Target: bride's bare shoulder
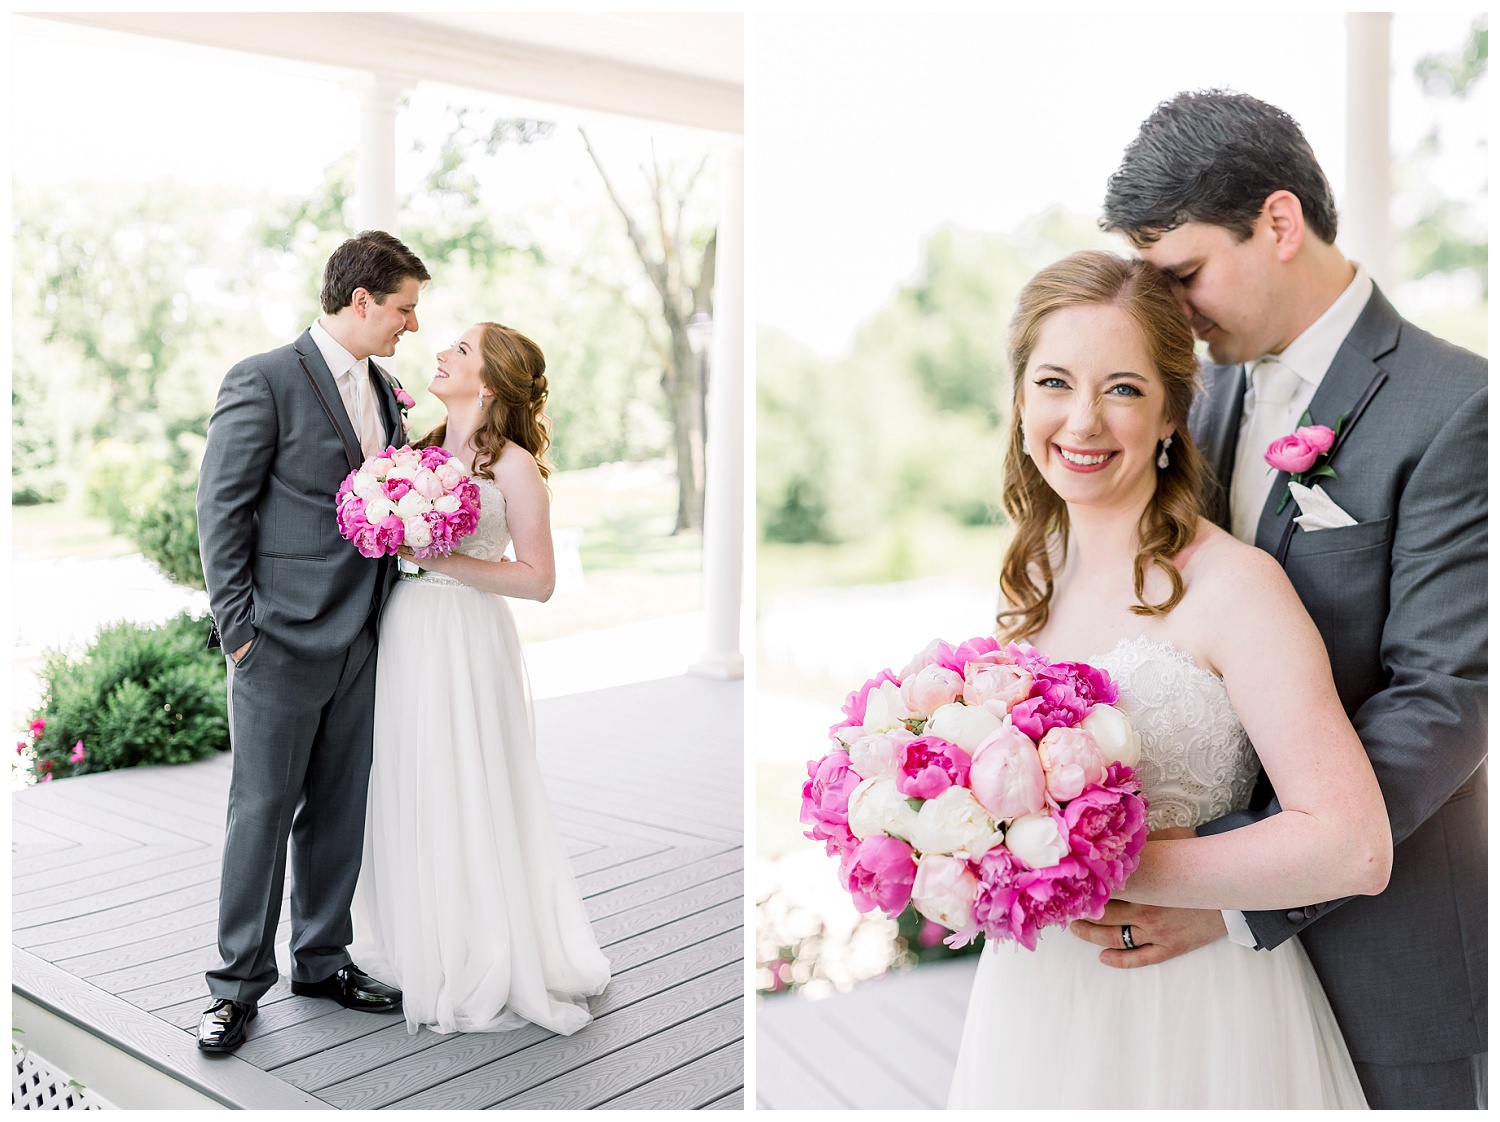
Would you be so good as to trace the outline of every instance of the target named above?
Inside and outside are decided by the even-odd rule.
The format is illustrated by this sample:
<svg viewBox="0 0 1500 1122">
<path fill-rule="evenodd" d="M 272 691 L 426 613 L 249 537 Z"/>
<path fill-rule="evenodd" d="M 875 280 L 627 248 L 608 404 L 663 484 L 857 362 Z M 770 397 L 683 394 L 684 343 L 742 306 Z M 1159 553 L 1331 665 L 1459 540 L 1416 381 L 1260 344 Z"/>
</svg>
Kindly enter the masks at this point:
<svg viewBox="0 0 1500 1122">
<path fill-rule="evenodd" d="M 1247 613 L 1268 613 L 1274 617 L 1291 610 L 1300 614 L 1303 610 L 1292 586 L 1284 571 L 1271 555 L 1260 549 L 1246 544 L 1206 520 L 1190 548 L 1191 554 L 1182 566 L 1184 575 L 1199 600 L 1198 608 L 1217 625 L 1241 619 Z"/>
</svg>

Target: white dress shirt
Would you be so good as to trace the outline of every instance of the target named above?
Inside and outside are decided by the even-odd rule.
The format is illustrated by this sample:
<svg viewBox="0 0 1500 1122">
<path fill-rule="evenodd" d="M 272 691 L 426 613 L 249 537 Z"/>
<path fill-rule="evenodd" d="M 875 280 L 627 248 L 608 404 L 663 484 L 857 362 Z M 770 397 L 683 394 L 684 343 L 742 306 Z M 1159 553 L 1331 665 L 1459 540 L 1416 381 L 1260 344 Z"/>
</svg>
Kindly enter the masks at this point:
<svg viewBox="0 0 1500 1122">
<path fill-rule="evenodd" d="M 324 328 L 319 320 L 315 320 L 309 330 L 335 381 L 348 416 L 358 437 L 365 460 L 369 459 L 385 447 L 384 429 L 380 421 L 371 384 L 368 358 L 356 359 Z"/>
<path fill-rule="evenodd" d="M 1234 473 L 1241 486 L 1231 488 L 1231 526 L 1236 527 L 1236 535 L 1253 545 L 1256 525 L 1277 473 L 1270 470 L 1264 460 L 1265 448 L 1251 448 L 1245 437 L 1251 426 L 1251 417 L 1255 404 L 1254 367 L 1271 357 L 1299 375 L 1299 385 L 1285 408 L 1284 423 L 1276 427 L 1281 435 L 1290 434 L 1309 405 L 1337 353 L 1373 293 L 1373 282 L 1365 269 L 1358 265 L 1353 280 L 1328 309 L 1278 356 L 1268 356 L 1246 364 L 1247 382 Z M 1253 949 L 1257 943 L 1242 912 L 1226 910 L 1222 912 L 1230 940 Z M 1337 418 L 1314 417 L 1312 422 L 1332 427 Z M 1245 472 L 1255 486 L 1246 486 Z"/>
<path fill-rule="evenodd" d="M 1231 526 L 1238 537 L 1253 545 L 1254 531 L 1276 475 L 1264 461 L 1265 447 L 1250 447 L 1255 441 L 1246 440 L 1255 407 L 1254 372 L 1257 365 L 1272 358 L 1296 373 L 1301 381 L 1273 427 L 1277 435 L 1288 435 L 1298 427 L 1298 421 L 1311 402 L 1338 351 L 1373 293 L 1373 283 L 1364 267 L 1358 267 L 1351 283 L 1326 311 L 1277 356 L 1265 356 L 1246 364 L 1247 383 L 1231 488 Z M 1312 422 L 1332 428 L 1337 418 L 1314 417 Z"/>
</svg>

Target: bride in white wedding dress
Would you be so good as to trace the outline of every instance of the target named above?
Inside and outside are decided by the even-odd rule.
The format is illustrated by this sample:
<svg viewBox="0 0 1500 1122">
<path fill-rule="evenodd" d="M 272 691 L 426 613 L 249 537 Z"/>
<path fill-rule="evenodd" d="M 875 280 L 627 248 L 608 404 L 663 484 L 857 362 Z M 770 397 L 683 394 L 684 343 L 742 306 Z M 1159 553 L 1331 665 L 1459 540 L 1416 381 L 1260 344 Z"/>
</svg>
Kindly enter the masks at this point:
<svg viewBox="0 0 1500 1122">
<path fill-rule="evenodd" d="M 537 769 L 530 698 L 516 628 L 503 596 L 548 599 L 554 572 L 542 454 L 546 449 L 544 356 L 531 340 L 499 324 L 481 323 L 440 355 L 431 390 L 447 407 L 447 420 L 415 446 L 438 444 L 473 468 L 481 499 L 478 527 L 449 557 L 423 560 L 421 574 L 399 580 L 382 614 L 364 858 L 353 907 L 357 961 L 400 988 L 409 1032 L 424 1024 L 444 1033 L 506 1030 L 530 1023 L 569 1035 L 591 1020 L 585 997 L 604 991 L 610 967 L 596 943 Z M 511 539 L 516 545 L 514 562 L 502 556 Z"/>
<path fill-rule="evenodd" d="M 1384 889 L 1392 846 L 1383 802 L 1371 768 L 1339 702 L 1320 636 L 1275 561 L 1202 519 L 1198 498 L 1202 467 L 1185 426 L 1197 374 L 1191 332 L 1164 277 L 1150 266 L 1101 253 L 1081 253 L 1043 270 L 1023 289 L 1011 330 L 1010 367 L 1016 373 L 1014 427 L 1006 467 L 1005 502 L 1015 533 L 1003 567 L 1002 637 L 1026 640 L 1053 659 L 1089 661 L 1109 671 L 1142 738 L 1141 774 L 1153 832 L 1138 869 L 1116 899 L 1181 908 L 1243 910 L 1289 908 Z M 1365 1100 L 1322 988 L 1296 938 L 1266 952 L 1219 938 L 1165 961 L 1121 923 L 1045 931 L 1034 953 L 1007 944 L 986 946 L 976 972 L 949 1107 L 1153 1108 L 1364 1108 Z M 1247 804 L 1260 766 L 1274 783 L 1283 811 L 1241 829 L 1198 839 L 1193 828 Z"/>
</svg>

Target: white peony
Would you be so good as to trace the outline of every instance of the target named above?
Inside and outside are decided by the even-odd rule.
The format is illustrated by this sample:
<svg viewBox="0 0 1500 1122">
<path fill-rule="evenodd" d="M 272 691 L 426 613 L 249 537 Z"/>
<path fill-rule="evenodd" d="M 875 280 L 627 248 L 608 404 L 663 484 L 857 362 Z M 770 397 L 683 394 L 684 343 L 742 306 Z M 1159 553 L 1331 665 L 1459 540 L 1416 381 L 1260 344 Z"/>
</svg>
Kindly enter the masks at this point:
<svg viewBox="0 0 1500 1122">
<path fill-rule="evenodd" d="M 376 481 L 384 479 L 393 465 L 392 459 L 381 456 L 366 461 L 361 470 L 361 474 L 368 472 Z"/>
<path fill-rule="evenodd" d="M 863 779 L 882 777 L 894 779 L 899 771 L 898 761 L 900 745 L 917 738 L 904 728 L 885 733 L 878 733 L 858 737 L 847 747 L 851 766 L 855 773 Z"/>
<path fill-rule="evenodd" d="M 355 477 L 351 489 L 353 494 L 368 501 L 384 496 L 384 489 L 379 479 L 361 470 Z"/>
<path fill-rule="evenodd" d="M 460 508 L 460 501 L 456 495 L 446 494 L 434 500 L 433 505 L 435 510 L 445 514 L 451 514 L 457 512 Z"/>
<path fill-rule="evenodd" d="M 421 467 L 405 465 L 398 463 L 386 473 L 385 479 L 390 480 L 404 479 L 408 481 L 413 481 Z"/>
<path fill-rule="evenodd" d="M 954 786 L 925 801 L 920 808 L 910 840 L 915 849 L 924 854 L 962 854 L 976 860 L 1002 841 L 1003 835 L 996 822 L 975 799 L 967 788 Z"/>
<path fill-rule="evenodd" d="M 431 544 L 432 539 L 431 530 L 425 519 L 421 515 L 404 519 L 404 529 L 403 544 L 413 549 L 421 549 Z"/>
<path fill-rule="evenodd" d="M 922 915 L 955 931 L 963 931 L 972 925 L 972 905 L 978 890 L 978 879 L 963 860 L 942 855 L 922 856 L 918 863 L 912 889 L 912 903 Z"/>
<path fill-rule="evenodd" d="M 925 735 L 937 737 L 961 748 L 972 756 L 980 743 L 1002 725 L 1001 718 L 985 708 L 955 702 L 941 707 L 935 711 L 923 730 Z"/>
<path fill-rule="evenodd" d="M 432 509 L 432 503 L 415 490 L 411 490 L 406 492 L 396 504 L 395 511 L 404 520 L 416 517 Z"/>
<path fill-rule="evenodd" d="M 398 468 L 418 468 L 421 463 L 421 453 L 409 448 L 403 448 L 395 453 L 391 458 L 394 465 Z"/>
<path fill-rule="evenodd" d="M 1004 844 L 1023 864 L 1034 870 L 1056 866 L 1069 852 L 1068 840 L 1049 811 L 1044 810 L 1016 818 L 1006 828 Z"/>
<path fill-rule="evenodd" d="M 368 501 L 365 510 L 366 519 L 371 526 L 377 525 L 394 512 L 394 505 L 382 495 Z"/>
<path fill-rule="evenodd" d="M 842 727 L 837 734 L 840 740 L 847 746 L 860 737 L 905 728 L 904 721 L 915 716 L 905 705 L 902 699 L 899 686 L 889 681 L 885 681 L 877 688 L 868 691 L 863 725 Z"/>
<path fill-rule="evenodd" d="M 910 841 L 912 831 L 917 821 L 917 813 L 897 788 L 893 780 L 881 777 L 863 780 L 850 794 L 848 802 L 848 823 L 851 833 L 860 838 L 886 834 Z"/>
<path fill-rule="evenodd" d="M 1130 720 L 1123 712 L 1109 705 L 1097 704 L 1079 726 L 1091 735 L 1097 744 L 1106 766 L 1114 761 L 1132 767 L 1137 766 L 1141 757 L 1142 747 L 1140 736 Z"/>
</svg>

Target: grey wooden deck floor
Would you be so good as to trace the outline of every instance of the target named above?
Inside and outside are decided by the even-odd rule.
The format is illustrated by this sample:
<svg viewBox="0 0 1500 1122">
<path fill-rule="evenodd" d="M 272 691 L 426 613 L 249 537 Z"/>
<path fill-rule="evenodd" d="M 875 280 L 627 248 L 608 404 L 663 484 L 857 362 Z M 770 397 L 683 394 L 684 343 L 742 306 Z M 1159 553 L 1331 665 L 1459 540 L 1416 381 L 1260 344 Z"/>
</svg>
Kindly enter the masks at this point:
<svg viewBox="0 0 1500 1122">
<path fill-rule="evenodd" d="M 227 755 L 189 765 L 110 772 L 35 786 L 13 794 L 13 988 L 24 995 L 229 1106 L 248 1108 L 740 1108 L 743 1104 L 743 961 L 742 694 L 740 684 L 681 677 L 542 701 L 536 706 L 540 758 L 553 804 L 597 936 L 614 968 L 609 989 L 590 1003 L 596 1020 L 566 1039 L 530 1025 L 504 1034 L 408 1034 L 401 1019 L 349 1012 L 326 1000 L 292 996 L 284 975 L 263 1002 L 246 1044 L 231 1057 L 198 1053 L 193 1030 L 207 999 L 202 972 L 217 962 L 215 917 L 230 760 Z M 285 975 L 286 906 L 279 954 Z"/>
<path fill-rule="evenodd" d="M 807 1109 L 942 1108 L 946 1104 L 977 959 L 969 957 L 883 977 L 823 1000 L 805 1000 L 794 995 L 758 1000 L 755 1009 L 757 1059 L 756 1102 L 759 1109 Z"/>
</svg>

